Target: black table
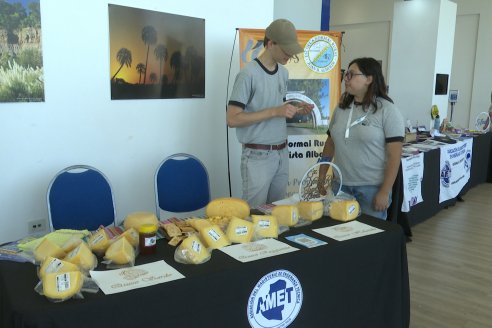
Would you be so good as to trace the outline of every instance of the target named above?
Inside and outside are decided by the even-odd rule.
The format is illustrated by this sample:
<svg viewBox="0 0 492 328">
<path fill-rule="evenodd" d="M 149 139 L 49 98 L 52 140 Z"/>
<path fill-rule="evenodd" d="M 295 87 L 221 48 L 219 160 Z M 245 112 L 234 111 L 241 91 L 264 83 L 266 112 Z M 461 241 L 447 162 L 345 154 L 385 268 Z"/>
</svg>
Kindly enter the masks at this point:
<svg viewBox="0 0 492 328">
<path fill-rule="evenodd" d="M 422 222 L 435 215 L 443 209 L 456 204 L 456 197 L 445 202 L 439 203 L 440 183 L 440 149 L 435 149 L 424 153 L 424 171 L 422 183 L 422 192 L 423 202 L 412 206 L 409 212 L 401 212 L 401 207 L 403 199 L 403 179 L 401 166 L 393 187 L 392 204 L 389 210 L 388 218 L 393 222 L 398 222 L 403 228 L 407 236 L 411 236 L 411 226 Z M 469 181 L 465 185 L 459 195 L 462 196 L 471 188 L 488 181 L 492 178 L 491 171 L 492 135 L 491 132 L 473 137 L 472 162 Z"/>
<path fill-rule="evenodd" d="M 2 327 L 191 327 L 249 327 L 247 316 L 247 303 L 254 286 L 266 274 L 279 269 L 288 270 L 298 277 L 303 290 L 303 302 L 300 312 L 290 327 L 392 327 L 409 327 L 409 286 L 405 239 L 401 227 L 395 224 L 367 217 L 360 217 L 360 221 L 385 230 L 384 232 L 350 240 L 339 242 L 315 233 L 312 229 L 341 223 L 324 217 L 307 227 L 292 229 L 282 234 L 280 240 L 300 249 L 299 251 L 247 263 L 240 263 L 220 251 L 214 251 L 211 260 L 201 265 L 186 265 L 177 263 L 173 260 L 174 250 L 163 241 L 158 241 L 158 254 L 145 257 L 137 257 L 137 265 L 164 259 L 187 278 L 117 294 L 105 295 L 100 291 L 96 294 L 85 294 L 83 300 L 71 300 L 61 303 L 52 303 L 34 292 L 33 288 L 38 281 L 35 266 L 25 263 L 0 261 L 0 306 Z M 303 233 L 328 242 L 327 245 L 309 249 L 288 241 L 283 237 Z"/>
</svg>

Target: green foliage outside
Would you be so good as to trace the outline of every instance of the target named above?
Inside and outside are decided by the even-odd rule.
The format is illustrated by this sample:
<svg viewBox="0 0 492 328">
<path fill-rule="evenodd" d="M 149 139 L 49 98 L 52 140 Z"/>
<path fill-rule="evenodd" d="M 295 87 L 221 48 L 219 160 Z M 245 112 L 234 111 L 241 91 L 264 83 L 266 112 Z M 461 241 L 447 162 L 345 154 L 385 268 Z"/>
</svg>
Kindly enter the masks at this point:
<svg viewBox="0 0 492 328">
<path fill-rule="evenodd" d="M 23 67 L 14 62 L 9 64 L 7 69 L 0 67 L 0 102 L 17 102 L 40 101 L 44 101 L 43 69 L 39 67 L 35 69 L 30 67 Z"/>
</svg>

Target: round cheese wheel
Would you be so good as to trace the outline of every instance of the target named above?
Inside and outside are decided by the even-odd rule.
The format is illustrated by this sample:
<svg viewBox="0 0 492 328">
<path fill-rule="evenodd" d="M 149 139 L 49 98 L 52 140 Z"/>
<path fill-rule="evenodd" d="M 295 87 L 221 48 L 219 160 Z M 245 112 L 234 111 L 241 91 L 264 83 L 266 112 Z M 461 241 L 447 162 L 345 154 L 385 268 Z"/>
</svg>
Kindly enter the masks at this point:
<svg viewBox="0 0 492 328">
<path fill-rule="evenodd" d="M 125 230 L 132 228 L 133 228 L 137 231 L 138 231 L 140 226 L 144 224 L 152 224 L 158 227 L 158 220 L 155 214 L 151 212 L 136 212 L 128 214 L 124 221 L 124 226 Z"/>
</svg>

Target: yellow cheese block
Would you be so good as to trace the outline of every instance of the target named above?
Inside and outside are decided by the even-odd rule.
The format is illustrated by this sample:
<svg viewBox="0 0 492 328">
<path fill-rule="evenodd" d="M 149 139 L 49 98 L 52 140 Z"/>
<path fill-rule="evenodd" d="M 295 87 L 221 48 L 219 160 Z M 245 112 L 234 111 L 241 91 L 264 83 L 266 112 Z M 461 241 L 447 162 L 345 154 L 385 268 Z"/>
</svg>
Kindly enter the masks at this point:
<svg viewBox="0 0 492 328">
<path fill-rule="evenodd" d="M 73 271 L 79 271 L 78 266 L 72 263 L 52 257 L 47 257 L 42 264 L 39 269 L 38 274 L 39 278 L 42 280 L 45 275 L 51 273 L 61 273 Z"/>
<path fill-rule="evenodd" d="M 358 217 L 360 213 L 360 207 L 359 203 L 355 200 L 335 200 L 330 203 L 329 208 L 329 216 L 335 220 L 344 221 L 349 221 L 354 219 Z"/>
<path fill-rule="evenodd" d="M 49 256 L 57 258 L 63 258 L 66 254 L 61 247 L 57 245 L 51 241 L 45 237 L 34 250 L 33 253 L 36 261 L 38 262 L 42 262 Z"/>
<path fill-rule="evenodd" d="M 219 226 L 215 225 L 214 225 L 200 229 L 200 235 L 202 239 L 205 242 L 206 246 L 212 249 L 217 249 L 231 244 L 227 237 Z"/>
<path fill-rule="evenodd" d="M 210 258 L 211 254 L 205 246 L 199 239 L 196 235 L 192 235 L 183 240 L 181 244 L 177 247 L 176 255 L 179 256 L 178 262 L 191 263 L 196 264 L 200 264 L 206 261 Z"/>
<path fill-rule="evenodd" d="M 126 238 L 129 243 L 134 247 L 137 247 L 139 243 L 139 234 L 134 228 L 130 228 L 130 229 L 124 231 L 120 236 L 121 237 Z"/>
<path fill-rule="evenodd" d="M 312 221 L 320 219 L 323 215 L 323 211 L 324 207 L 322 201 L 302 201 L 297 204 L 297 205 L 299 212 L 299 216 L 304 219 Z"/>
<path fill-rule="evenodd" d="M 62 248 L 64 251 L 67 254 L 77 247 L 79 244 L 83 242 L 82 238 L 79 236 L 76 235 L 71 237 L 63 244 Z"/>
<path fill-rule="evenodd" d="M 241 199 L 237 198 L 219 198 L 213 200 L 207 205 L 206 209 L 206 213 L 207 217 L 213 217 L 217 216 L 221 217 L 226 216 L 234 216 L 243 219 L 250 215 L 250 208 L 247 202 Z"/>
<path fill-rule="evenodd" d="M 135 259 L 135 253 L 134 249 L 131 245 L 126 238 L 120 238 L 111 244 L 107 250 L 105 255 L 105 259 L 110 260 L 112 263 L 120 265 L 131 263 L 134 263 Z"/>
<path fill-rule="evenodd" d="M 278 238 L 278 222 L 275 216 L 269 215 L 251 215 L 254 226 L 256 236 L 263 238 Z"/>
<path fill-rule="evenodd" d="M 103 255 L 111 243 L 110 239 L 106 232 L 107 231 L 103 228 L 99 228 L 96 232 L 89 237 L 88 244 L 91 250 L 98 255 Z"/>
<path fill-rule="evenodd" d="M 298 223 L 299 217 L 299 213 L 298 209 L 296 205 L 277 205 L 272 209 L 272 213 L 271 214 L 276 217 L 279 224 L 279 225 L 292 226 L 293 226 Z"/>
<path fill-rule="evenodd" d="M 194 228 L 194 229 L 198 231 L 203 228 L 212 226 L 211 222 L 205 219 L 196 218 L 192 218 L 186 221 Z"/>
<path fill-rule="evenodd" d="M 77 265 L 81 269 L 85 271 L 89 271 L 93 269 L 97 266 L 97 259 L 90 249 L 88 245 L 84 242 L 82 242 L 64 258 L 64 260 Z"/>
<path fill-rule="evenodd" d="M 250 242 L 253 236 L 254 231 L 254 227 L 253 223 L 246 220 L 235 217 L 232 217 L 227 228 L 226 235 L 230 242 L 235 243 L 245 243 Z"/>
<path fill-rule="evenodd" d="M 128 214 L 124 221 L 124 226 L 125 230 L 127 230 L 133 227 L 137 231 L 138 231 L 140 226 L 144 224 L 152 224 L 158 227 L 159 223 L 157 218 L 155 214 L 151 212 L 136 212 Z"/>
<path fill-rule="evenodd" d="M 79 271 L 70 271 L 72 272 L 58 273 L 47 273 L 44 277 L 42 281 L 43 290 L 43 294 L 47 297 L 51 299 L 58 300 L 62 300 L 69 299 L 80 291 L 82 287 L 83 283 L 83 274 Z"/>
</svg>

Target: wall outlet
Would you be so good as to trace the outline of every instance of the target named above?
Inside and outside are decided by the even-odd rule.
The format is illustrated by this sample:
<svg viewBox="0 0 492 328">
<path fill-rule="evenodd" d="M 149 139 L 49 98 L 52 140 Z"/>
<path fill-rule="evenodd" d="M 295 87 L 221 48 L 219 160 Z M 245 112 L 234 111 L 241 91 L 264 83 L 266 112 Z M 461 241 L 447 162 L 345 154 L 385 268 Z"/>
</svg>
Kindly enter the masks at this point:
<svg viewBox="0 0 492 328">
<path fill-rule="evenodd" d="M 41 219 L 37 220 L 33 220 L 28 222 L 28 233 L 31 234 L 37 233 L 43 231 L 45 231 L 47 228 L 47 224 L 48 224 L 46 219 Z"/>
</svg>

